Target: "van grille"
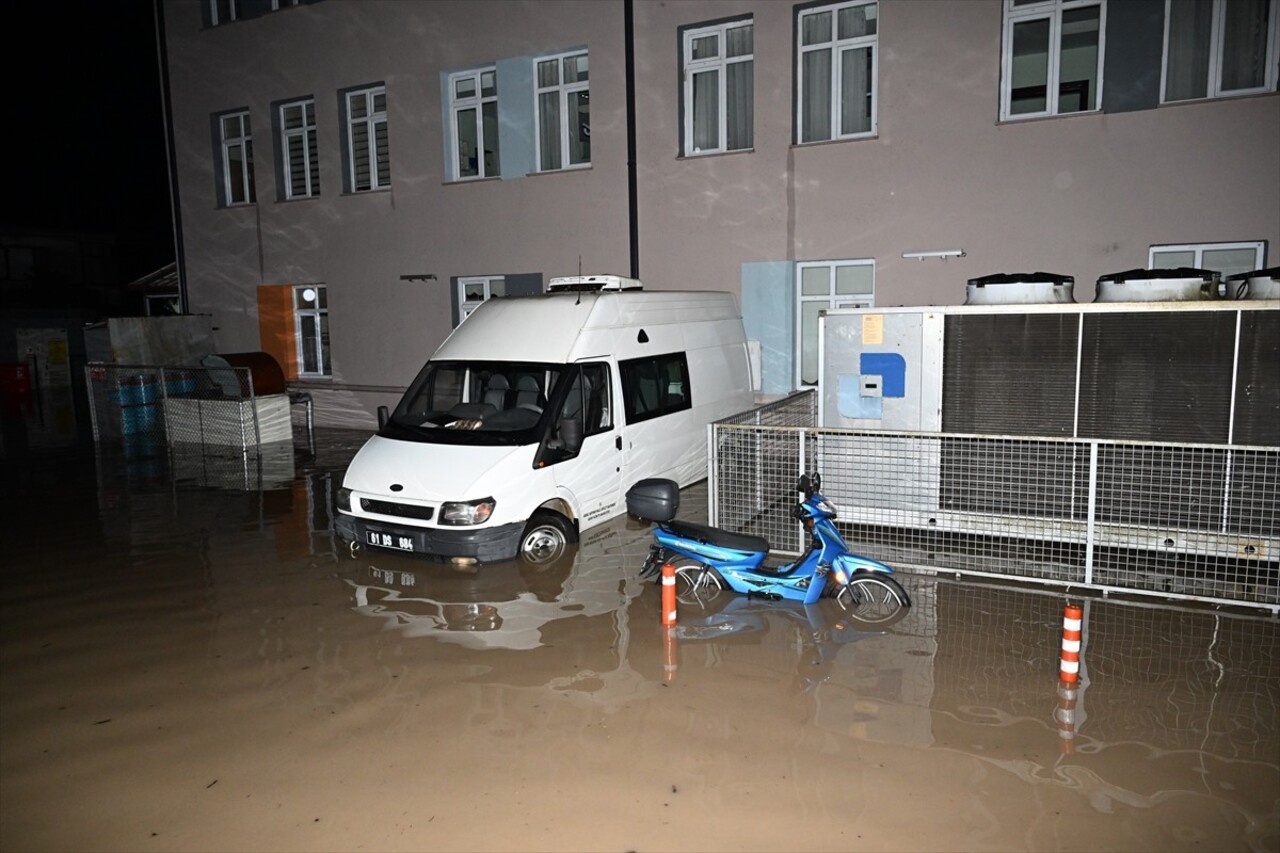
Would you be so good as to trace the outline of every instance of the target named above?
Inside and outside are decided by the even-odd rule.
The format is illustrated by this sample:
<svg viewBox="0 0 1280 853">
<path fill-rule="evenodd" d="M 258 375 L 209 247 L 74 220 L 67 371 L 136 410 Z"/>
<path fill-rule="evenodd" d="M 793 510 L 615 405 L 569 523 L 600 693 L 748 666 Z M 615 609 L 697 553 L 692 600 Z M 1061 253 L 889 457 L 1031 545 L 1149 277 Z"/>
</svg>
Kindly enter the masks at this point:
<svg viewBox="0 0 1280 853">
<path fill-rule="evenodd" d="M 434 511 L 433 507 L 406 504 L 380 500 L 361 498 L 361 507 L 364 511 L 377 514 L 424 520 L 430 520 L 433 516 Z"/>
</svg>

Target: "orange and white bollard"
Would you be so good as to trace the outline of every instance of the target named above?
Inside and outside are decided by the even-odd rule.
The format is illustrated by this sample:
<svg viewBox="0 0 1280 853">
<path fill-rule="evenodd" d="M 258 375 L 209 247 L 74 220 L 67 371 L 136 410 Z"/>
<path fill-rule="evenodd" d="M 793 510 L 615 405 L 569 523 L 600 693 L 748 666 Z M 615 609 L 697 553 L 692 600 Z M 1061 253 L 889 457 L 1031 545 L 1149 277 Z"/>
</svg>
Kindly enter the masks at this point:
<svg viewBox="0 0 1280 853">
<path fill-rule="evenodd" d="M 1083 608 L 1078 605 L 1067 604 L 1064 610 L 1062 641 L 1060 661 L 1060 680 L 1066 684 L 1075 685 L 1079 679 L 1081 643 L 1083 620 Z"/>
<path fill-rule="evenodd" d="M 664 682 L 669 683 L 673 682 L 678 668 L 678 640 L 676 636 L 676 628 L 672 626 L 666 626 L 662 628 L 663 634 L 663 668 Z"/>
<path fill-rule="evenodd" d="M 1058 703 L 1054 715 L 1060 739 L 1060 750 L 1063 755 L 1073 754 L 1074 750 L 1074 740 L 1076 732 L 1076 726 L 1075 713 L 1078 688 L 1076 684 L 1060 680 L 1057 691 Z"/>
<path fill-rule="evenodd" d="M 675 566 L 669 562 L 663 565 L 661 571 L 662 597 L 662 626 L 671 627 L 676 624 L 677 615 Z"/>
</svg>

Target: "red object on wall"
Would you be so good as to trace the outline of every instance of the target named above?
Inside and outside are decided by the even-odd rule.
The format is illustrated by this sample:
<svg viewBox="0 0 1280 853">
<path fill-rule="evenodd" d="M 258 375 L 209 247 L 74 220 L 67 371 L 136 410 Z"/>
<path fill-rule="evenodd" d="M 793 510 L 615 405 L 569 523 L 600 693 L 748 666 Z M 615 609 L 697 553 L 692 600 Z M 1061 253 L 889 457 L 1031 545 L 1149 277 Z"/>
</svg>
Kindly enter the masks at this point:
<svg viewBox="0 0 1280 853">
<path fill-rule="evenodd" d="M 0 407 L 6 415 L 30 409 L 32 405 L 32 390 L 30 365 L 25 363 L 2 363 L 0 367 Z"/>
</svg>

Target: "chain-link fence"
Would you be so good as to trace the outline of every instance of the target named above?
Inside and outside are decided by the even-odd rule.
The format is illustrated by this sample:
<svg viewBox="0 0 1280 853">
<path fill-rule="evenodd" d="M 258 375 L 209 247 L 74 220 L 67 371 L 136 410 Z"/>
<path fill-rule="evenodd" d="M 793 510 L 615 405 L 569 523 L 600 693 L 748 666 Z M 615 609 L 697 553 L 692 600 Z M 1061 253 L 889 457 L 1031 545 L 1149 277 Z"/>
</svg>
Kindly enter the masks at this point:
<svg viewBox="0 0 1280 853">
<path fill-rule="evenodd" d="M 728 529 L 765 537 L 782 553 L 799 553 L 806 544 L 790 514 L 799 474 L 821 472 L 823 493 L 840 507 L 840 526 L 855 551 L 891 564 L 1209 600 L 1260 605 L 1280 612 L 1280 525 L 1275 514 L 1280 487 L 1279 448 L 975 435 L 817 429 L 807 406 L 814 395 L 803 393 L 765 408 L 757 419 L 749 412 L 711 427 L 712 522 Z"/>
<path fill-rule="evenodd" d="M 255 395 L 252 370 L 241 367 L 191 367 L 92 363 L 86 366 L 86 381 L 94 440 L 99 443 L 123 443 L 126 449 L 146 445 L 193 445 L 242 451 L 265 444 L 293 442 L 293 418 L 288 394 Z"/>
</svg>

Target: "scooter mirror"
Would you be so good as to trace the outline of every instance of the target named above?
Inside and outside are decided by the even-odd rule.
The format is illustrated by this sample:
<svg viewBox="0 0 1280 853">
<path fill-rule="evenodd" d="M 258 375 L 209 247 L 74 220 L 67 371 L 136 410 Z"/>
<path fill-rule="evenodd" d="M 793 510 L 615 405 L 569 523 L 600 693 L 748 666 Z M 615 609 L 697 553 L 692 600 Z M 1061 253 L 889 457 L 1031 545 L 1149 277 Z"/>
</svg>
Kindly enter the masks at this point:
<svg viewBox="0 0 1280 853">
<path fill-rule="evenodd" d="M 807 497 L 811 494 L 810 489 L 810 481 L 808 475 L 801 475 L 797 482 L 796 491 L 802 493 Z"/>
</svg>

